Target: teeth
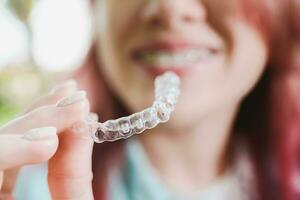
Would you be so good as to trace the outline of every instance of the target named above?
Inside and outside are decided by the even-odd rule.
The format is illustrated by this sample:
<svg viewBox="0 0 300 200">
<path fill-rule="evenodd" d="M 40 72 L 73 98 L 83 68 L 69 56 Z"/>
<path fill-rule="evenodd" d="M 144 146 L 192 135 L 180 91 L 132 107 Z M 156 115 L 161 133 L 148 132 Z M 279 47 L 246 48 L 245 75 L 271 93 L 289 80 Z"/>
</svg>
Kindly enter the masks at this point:
<svg viewBox="0 0 300 200">
<path fill-rule="evenodd" d="M 211 55 L 211 52 L 210 51 L 206 49 L 206 50 L 199 51 L 195 50 L 193 50 L 187 53 L 187 55 L 186 55 L 188 60 L 191 62 L 196 62 L 197 60 L 201 60 L 206 58 Z"/>
<path fill-rule="evenodd" d="M 168 67 L 172 66 L 179 67 L 184 64 L 189 63 L 195 63 L 207 58 L 212 55 L 211 51 L 207 49 L 191 49 L 193 50 L 189 50 L 174 52 L 166 52 L 162 51 L 156 52 L 146 53 L 142 55 L 142 60 L 146 63 L 154 65 L 158 65 L 162 67 L 164 67 L 164 66 Z"/>
</svg>

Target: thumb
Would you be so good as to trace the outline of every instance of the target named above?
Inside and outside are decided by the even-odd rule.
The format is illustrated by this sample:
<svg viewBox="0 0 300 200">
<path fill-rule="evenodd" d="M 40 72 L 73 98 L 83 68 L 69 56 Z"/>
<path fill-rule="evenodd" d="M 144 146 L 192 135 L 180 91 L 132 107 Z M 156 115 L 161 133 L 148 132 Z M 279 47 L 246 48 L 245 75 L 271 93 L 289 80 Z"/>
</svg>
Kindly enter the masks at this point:
<svg viewBox="0 0 300 200">
<path fill-rule="evenodd" d="M 58 144 L 58 139 L 56 133 L 56 128 L 52 127 L 47 127 L 45 128 L 33 129 L 23 135 L 15 134 L 0 134 L 0 171 L 19 166 L 26 164 L 31 164 L 36 163 L 43 162 L 49 159 L 55 152 L 57 148 Z"/>
<path fill-rule="evenodd" d="M 73 128 L 68 129 L 59 135 L 60 142 L 58 150 L 54 157 L 49 161 L 48 176 L 49 187 L 51 193 L 52 199 L 57 200 L 65 199 L 88 200 L 93 200 L 92 185 L 92 159 L 93 141 L 89 133 L 88 126 L 83 122 L 79 122 L 72 127 Z"/>
</svg>

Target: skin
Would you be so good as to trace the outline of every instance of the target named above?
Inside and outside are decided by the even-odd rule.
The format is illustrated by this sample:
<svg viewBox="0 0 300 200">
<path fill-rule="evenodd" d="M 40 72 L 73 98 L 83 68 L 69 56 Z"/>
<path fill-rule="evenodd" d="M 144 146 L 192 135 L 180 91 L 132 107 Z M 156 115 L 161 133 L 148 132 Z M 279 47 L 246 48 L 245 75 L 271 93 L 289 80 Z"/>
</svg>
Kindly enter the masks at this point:
<svg viewBox="0 0 300 200">
<path fill-rule="evenodd" d="M 86 118 L 89 112 L 89 101 L 84 97 L 70 105 L 62 107 L 55 106 L 56 103 L 77 91 L 76 84 L 64 84 L 60 85 L 47 95 L 41 98 L 36 102 L 22 115 L 0 128 L 0 199 L 13 199 L 12 194 L 15 184 L 16 179 L 20 166 L 48 161 L 49 165 L 48 178 L 51 195 L 53 200 L 68 199 L 93 199 L 91 183 L 92 178 L 91 167 L 91 158 L 93 146 L 93 142 L 87 131 L 79 131 L 79 129 L 86 130 L 86 125 L 80 121 Z M 33 132 L 38 133 L 38 139 L 23 137 Z"/>
<path fill-rule="evenodd" d="M 209 14 L 203 2 L 194 0 L 183 1 L 179 0 L 162 0 L 158 1 L 138 0 L 130 0 L 122 2 L 115 0 L 98 1 L 97 16 L 98 27 L 97 44 L 100 49 L 98 58 L 103 64 L 101 68 L 113 90 L 128 108 L 131 112 L 135 112 L 151 104 L 153 97 L 153 77 L 141 69 L 144 68 L 132 59 L 132 52 L 137 48 L 151 41 L 172 39 L 204 44 L 215 47 L 219 50 L 217 54 L 209 58 L 207 62 L 199 62 L 193 71 L 182 78 L 182 93 L 176 109 L 169 122 L 152 130 L 150 134 L 141 135 L 139 139 L 144 146 L 149 158 L 159 174 L 170 188 L 180 192 L 187 193 L 202 186 L 206 186 L 223 172 L 224 155 L 231 131 L 231 127 L 240 103 L 256 84 L 263 72 L 268 55 L 267 46 L 258 30 L 253 26 L 249 24 L 238 13 L 233 13 L 224 20 L 223 24 L 228 30 L 231 40 L 217 31 L 219 27 L 214 27 L 207 18 Z"/>
<path fill-rule="evenodd" d="M 99 58 L 103 63 L 102 70 L 116 94 L 132 112 L 142 109 L 151 103 L 153 92 L 153 77 L 146 73 L 128 58 L 131 50 L 157 37 L 179 39 L 188 39 L 193 38 L 193 42 L 206 42 L 219 48 L 219 53 L 210 59 L 209 65 L 199 63 L 200 67 L 182 79 L 182 95 L 175 112 L 170 122 L 153 130 L 149 134 L 141 135 L 140 139 L 154 167 L 168 185 L 180 192 L 190 192 L 196 187 L 207 185 L 222 173 L 222 167 L 224 152 L 231 130 L 231 126 L 240 102 L 251 90 L 263 72 L 268 53 L 267 48 L 257 30 L 240 18 L 230 17 L 224 22 L 230 33 L 232 40 L 228 39 L 217 31 L 206 19 L 207 11 L 204 5 L 200 1 L 192 0 L 181 1 L 177 0 L 159 0 L 155 1 L 137 0 L 120 1 L 116 0 L 101 1 L 107 5 L 96 10 L 100 18 L 97 22 L 100 26 L 97 37 L 97 44 L 101 51 Z M 89 136 L 78 130 L 86 128 L 80 121 L 86 117 L 89 112 L 89 103 L 86 98 L 68 106 L 59 109 L 53 104 L 78 90 L 73 86 L 63 86 L 34 103 L 27 112 L 0 129 L 0 198 L 10 197 L 13 190 L 18 167 L 27 164 L 49 161 L 49 170 L 48 175 L 50 192 L 53 200 L 69 199 L 84 200 L 93 199 L 91 183 L 92 176 L 91 161 L 93 142 Z M 20 137 L 38 127 L 53 127 L 43 139 L 31 141 Z M 40 129 L 41 135 L 46 129 Z M 73 128 L 75 122 L 77 128 Z"/>
</svg>

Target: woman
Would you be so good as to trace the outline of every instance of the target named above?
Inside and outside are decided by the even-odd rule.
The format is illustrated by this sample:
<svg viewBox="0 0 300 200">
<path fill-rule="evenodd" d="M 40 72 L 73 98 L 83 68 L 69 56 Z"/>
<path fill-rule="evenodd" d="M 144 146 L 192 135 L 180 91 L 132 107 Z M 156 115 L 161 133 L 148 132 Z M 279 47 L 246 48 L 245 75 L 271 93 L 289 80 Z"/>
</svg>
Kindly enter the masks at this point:
<svg viewBox="0 0 300 200">
<path fill-rule="evenodd" d="M 270 59 L 271 17 L 266 1 L 220 1 L 172 0 L 147 1 L 143 0 L 119 1 L 115 0 L 99 0 L 95 2 L 97 30 L 95 45 L 97 53 L 91 55 L 89 62 L 77 75 L 81 87 L 85 89 L 89 95 L 89 102 L 83 92 L 78 92 L 74 82 L 68 82 L 55 88 L 51 93 L 34 104 L 27 114 L 11 122 L 1 129 L 0 169 L 5 171 L 1 195 L 10 195 L 14 187 L 17 166 L 32 163 L 38 163 L 49 160 L 48 179 L 52 199 L 219 199 L 276 199 L 279 195 L 274 193 L 273 182 L 274 173 L 269 167 L 274 167 L 273 158 L 277 156 L 272 144 L 274 137 L 268 124 L 269 119 L 267 103 L 269 77 L 273 68 L 266 67 Z M 82 121 L 88 114 L 90 109 L 98 113 L 101 121 L 138 111 L 151 104 L 154 76 L 168 70 L 173 70 L 180 75 L 182 83 L 182 94 L 170 121 L 144 134 L 125 141 L 94 145 L 86 130 L 86 124 Z M 47 199 L 46 194 L 38 198 Z"/>
</svg>

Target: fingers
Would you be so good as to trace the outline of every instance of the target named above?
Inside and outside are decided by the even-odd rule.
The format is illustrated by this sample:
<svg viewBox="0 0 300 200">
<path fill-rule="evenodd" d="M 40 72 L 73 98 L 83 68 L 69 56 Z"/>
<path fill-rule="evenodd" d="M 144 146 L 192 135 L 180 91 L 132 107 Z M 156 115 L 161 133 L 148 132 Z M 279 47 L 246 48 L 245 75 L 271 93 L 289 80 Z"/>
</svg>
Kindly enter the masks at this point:
<svg viewBox="0 0 300 200">
<path fill-rule="evenodd" d="M 0 192 L 2 187 L 2 182 L 4 175 L 4 174 L 1 170 L 0 173 Z"/>
<path fill-rule="evenodd" d="M 52 199 L 57 200 L 65 199 L 88 200 L 92 200 L 93 198 L 92 187 L 91 183 L 92 179 L 92 169 L 91 162 L 92 164 L 91 156 L 92 158 L 93 141 L 88 131 L 88 127 L 85 123 L 81 122 L 72 127 L 59 135 L 60 141 L 58 150 L 53 158 L 49 160 L 48 176 L 49 186 L 51 193 Z"/>
<path fill-rule="evenodd" d="M 23 115 L 22 119 L 15 120 L 15 121 L 6 127 L 6 132 L 17 133 L 24 131 L 24 129 L 29 129 L 35 127 L 39 127 L 48 126 L 52 125 L 58 127 L 59 133 L 63 129 L 78 121 L 81 115 L 85 115 L 85 110 L 89 110 L 89 105 L 85 98 L 79 99 L 78 94 L 73 103 L 78 105 L 72 105 L 72 101 L 68 100 L 69 104 L 64 106 L 55 106 L 55 105 L 61 98 L 64 102 L 72 97 L 65 97 L 72 95 L 76 91 L 77 87 L 76 83 L 73 81 L 68 81 L 55 87 L 49 94 L 45 96 L 40 99 L 29 108 L 31 109 L 35 109 L 40 106 L 45 106 L 42 108 L 40 108 L 31 113 L 28 113 L 26 118 Z M 16 168 L 7 170 L 4 173 L 4 180 L 2 190 L 3 191 L 8 194 L 12 193 L 15 183 L 19 169 L 17 166 Z M 59 111 L 55 111 L 57 107 L 59 107 Z M 45 113 L 41 117 L 39 113 Z M 4 127 L 1 132 L 5 131 Z M 82 97 L 86 95 L 83 93 Z M 81 103 L 80 101 L 86 101 Z M 66 118 L 61 120 L 60 118 Z M 56 119 L 57 123 L 56 121 L 51 119 Z M 53 116 L 58 115 L 59 117 Z M 51 109 L 51 111 L 47 110 Z"/>
<path fill-rule="evenodd" d="M 77 88 L 77 83 L 73 80 L 68 80 L 54 87 L 49 94 L 46 95 L 42 97 L 35 102 L 27 108 L 23 113 L 27 113 L 34 110 L 41 106 L 54 105 L 61 99 L 72 94 L 76 92 Z M 13 192 L 12 191 L 14 187 L 16 180 L 17 175 L 19 170 L 17 168 L 13 169 L 7 170 L 4 173 L 4 179 L 3 183 L 2 190 L 9 191 Z"/>
<path fill-rule="evenodd" d="M 16 182 L 20 167 L 14 167 L 16 168 L 9 169 L 4 171 L 4 175 L 2 184 L 1 192 L 2 193 L 8 194 L 12 194 L 14 189 L 15 183 Z"/>
<path fill-rule="evenodd" d="M 13 196 L 9 194 L 4 194 L 6 193 L 2 194 L 4 193 L 0 193 L 0 199 L 3 200 L 15 200 Z"/>
<path fill-rule="evenodd" d="M 56 86 L 52 89 L 50 93 L 44 96 L 39 99 L 26 109 L 25 113 L 29 112 L 39 107 L 54 104 L 56 104 L 56 102 L 63 98 L 72 94 L 77 91 L 77 83 L 73 80 L 69 80 L 67 81 L 62 83 Z"/>
<path fill-rule="evenodd" d="M 52 126 L 57 128 L 59 133 L 60 132 L 69 127 L 76 122 L 86 118 L 89 112 L 89 103 L 86 97 L 86 93 L 83 91 L 79 91 L 70 96 L 66 97 L 59 101 L 56 105 L 52 105 L 41 107 L 16 119 L 12 121 L 4 127 L 1 128 L 1 132 L 20 133 L 38 127 Z"/>
<path fill-rule="evenodd" d="M 34 129 L 23 135 L 7 134 L 0 135 L 0 199 L 13 199 L 12 195 L 12 191 L 13 191 L 11 187 L 6 187 L 8 184 L 8 182 L 2 186 L 3 178 L 3 170 L 10 169 L 16 169 L 22 165 L 43 162 L 49 159 L 55 152 L 57 148 L 58 144 L 58 138 L 56 132 L 56 128 L 52 127 L 45 127 L 47 128 Z M 12 173 L 16 174 L 13 170 Z"/>
<path fill-rule="evenodd" d="M 4 134 L 0 135 L 0 170 L 2 171 L 7 169 L 12 168 L 26 164 L 30 164 L 42 162 L 47 161 L 55 152 L 58 146 L 58 138 L 56 132 L 56 128 L 52 127 L 45 127 L 47 128 L 42 128 L 30 130 L 29 132 L 23 135 L 9 134 Z"/>
</svg>

